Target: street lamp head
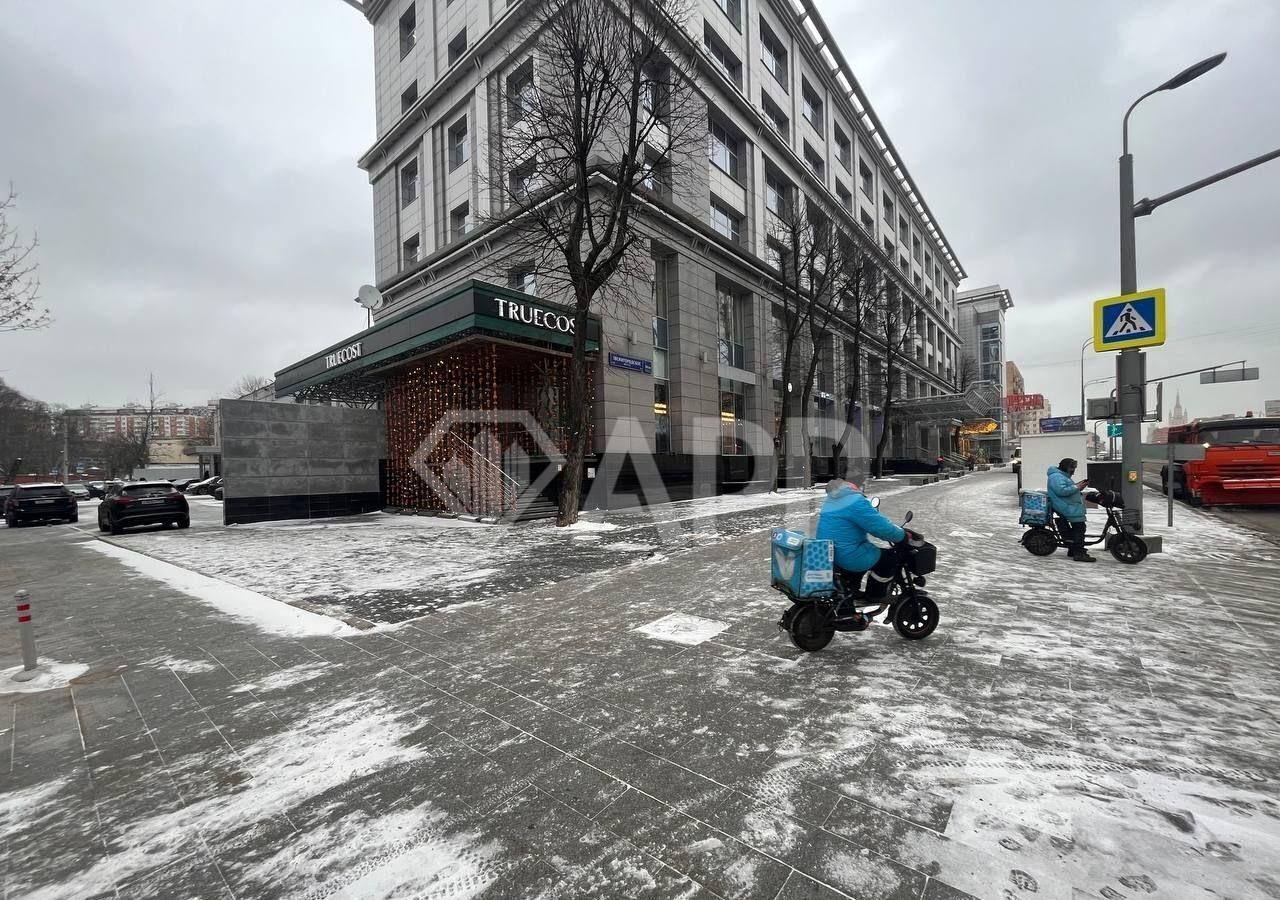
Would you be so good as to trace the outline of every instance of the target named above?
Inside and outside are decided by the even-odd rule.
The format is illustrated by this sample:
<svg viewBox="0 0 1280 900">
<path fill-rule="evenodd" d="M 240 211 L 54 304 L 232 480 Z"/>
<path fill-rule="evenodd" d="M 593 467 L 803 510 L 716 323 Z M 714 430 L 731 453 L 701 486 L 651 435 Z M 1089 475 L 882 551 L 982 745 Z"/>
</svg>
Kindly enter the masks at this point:
<svg viewBox="0 0 1280 900">
<path fill-rule="evenodd" d="M 1192 81 L 1220 65 L 1225 59 L 1227 54 L 1223 52 L 1198 62 L 1187 68 L 1159 86 L 1157 91 L 1172 90 L 1178 88 Z"/>
</svg>

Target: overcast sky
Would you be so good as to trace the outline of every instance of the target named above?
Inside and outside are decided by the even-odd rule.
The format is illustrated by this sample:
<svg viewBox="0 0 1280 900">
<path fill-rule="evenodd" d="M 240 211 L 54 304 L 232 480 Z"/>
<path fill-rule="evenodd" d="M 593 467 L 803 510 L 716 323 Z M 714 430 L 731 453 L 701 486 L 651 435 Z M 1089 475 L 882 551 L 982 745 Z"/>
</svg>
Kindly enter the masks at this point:
<svg viewBox="0 0 1280 900">
<path fill-rule="evenodd" d="M 0 377 L 31 395 L 52 402 L 109 404 L 142 398 L 149 370 L 169 400 L 195 403 L 224 394 L 242 374 L 268 374 L 364 326 L 363 311 L 350 301 L 358 284 L 372 280 L 371 191 L 354 160 L 374 139 L 371 28 L 341 0 L 219 0 L 213 3 L 0 0 L 0 180 L 12 179 L 20 193 L 19 226 L 39 232 L 43 293 L 57 320 L 46 332 L 0 335 Z M 1201 57 L 1228 50 L 1228 62 L 1192 85 L 1147 99 L 1131 122 L 1138 197 L 1155 195 L 1280 146 L 1280 6 L 1268 0 L 1049 4 L 990 0 L 921 2 L 817 1 L 970 277 L 961 288 L 999 282 L 1013 291 L 1008 353 L 1024 371 L 1029 392 L 1045 392 L 1058 415 L 1078 412 L 1080 343 L 1091 334 L 1091 301 L 1118 293 L 1116 168 L 1123 111 L 1138 95 Z M 1138 285 L 1168 289 L 1170 342 L 1149 355 L 1150 376 L 1245 358 L 1263 370 L 1261 382 L 1203 388 L 1194 377 L 1173 383 L 1193 416 L 1261 409 L 1263 399 L 1280 399 L 1280 202 L 1280 159 L 1161 209 L 1138 223 Z M 1113 357 L 1089 353 L 1087 378 L 1113 373 Z"/>
</svg>

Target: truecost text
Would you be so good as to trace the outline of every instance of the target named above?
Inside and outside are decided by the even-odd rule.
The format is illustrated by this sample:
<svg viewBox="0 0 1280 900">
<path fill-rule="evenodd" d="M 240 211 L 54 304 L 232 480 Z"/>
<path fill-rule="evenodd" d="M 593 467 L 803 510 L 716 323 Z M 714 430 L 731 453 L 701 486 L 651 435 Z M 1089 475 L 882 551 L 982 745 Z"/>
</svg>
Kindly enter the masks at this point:
<svg viewBox="0 0 1280 900">
<path fill-rule="evenodd" d="M 496 299 L 499 317 L 521 322 L 572 335 L 575 330 L 575 322 L 571 316 L 556 313 L 498 297 Z"/>
<path fill-rule="evenodd" d="M 362 355 L 362 342 L 356 342 L 351 344 L 325 356 L 325 364 L 326 370 L 352 361 L 358 358 Z"/>
</svg>

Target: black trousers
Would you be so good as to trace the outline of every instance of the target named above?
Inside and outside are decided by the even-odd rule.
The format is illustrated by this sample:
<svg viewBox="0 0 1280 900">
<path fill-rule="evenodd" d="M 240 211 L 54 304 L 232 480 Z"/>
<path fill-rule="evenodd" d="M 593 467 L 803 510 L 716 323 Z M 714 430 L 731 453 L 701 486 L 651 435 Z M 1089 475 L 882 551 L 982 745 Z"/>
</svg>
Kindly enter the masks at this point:
<svg viewBox="0 0 1280 900">
<path fill-rule="evenodd" d="M 1064 538 L 1067 542 L 1070 556 L 1076 556 L 1086 552 L 1084 544 L 1087 526 L 1087 522 L 1069 522 L 1065 520 L 1059 520 Z"/>
</svg>

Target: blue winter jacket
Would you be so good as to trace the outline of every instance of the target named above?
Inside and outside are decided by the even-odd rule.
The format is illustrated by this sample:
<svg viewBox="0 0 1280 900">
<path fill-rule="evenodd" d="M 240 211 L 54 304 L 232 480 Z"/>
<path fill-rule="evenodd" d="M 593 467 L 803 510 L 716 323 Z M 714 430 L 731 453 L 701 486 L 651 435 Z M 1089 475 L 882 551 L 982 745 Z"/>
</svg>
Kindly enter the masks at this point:
<svg viewBox="0 0 1280 900">
<path fill-rule="evenodd" d="M 860 572 L 870 570 L 879 559 L 880 549 L 868 539 L 868 533 L 891 543 L 905 539 L 905 531 L 879 513 L 864 494 L 846 483 L 832 493 L 824 503 L 820 512 L 816 535 L 817 539 L 828 539 L 834 541 L 836 565 L 846 570 Z"/>
<path fill-rule="evenodd" d="M 1048 480 L 1047 487 L 1051 505 L 1056 513 L 1071 522 L 1086 522 L 1086 512 L 1081 492 L 1069 475 L 1056 466 L 1047 470 Z"/>
</svg>

